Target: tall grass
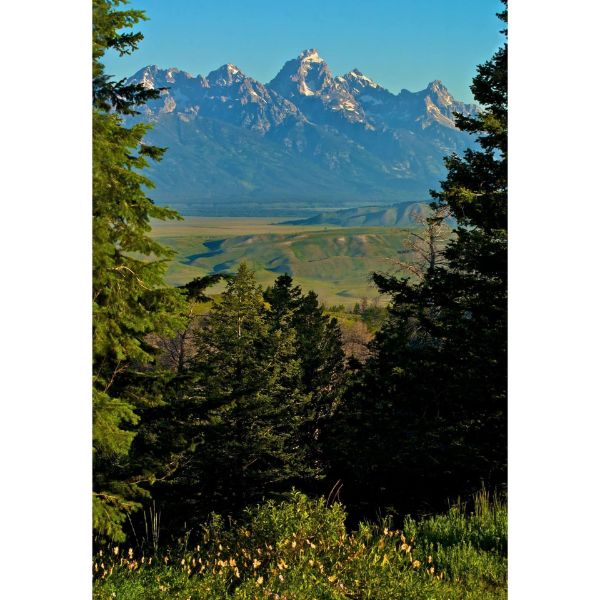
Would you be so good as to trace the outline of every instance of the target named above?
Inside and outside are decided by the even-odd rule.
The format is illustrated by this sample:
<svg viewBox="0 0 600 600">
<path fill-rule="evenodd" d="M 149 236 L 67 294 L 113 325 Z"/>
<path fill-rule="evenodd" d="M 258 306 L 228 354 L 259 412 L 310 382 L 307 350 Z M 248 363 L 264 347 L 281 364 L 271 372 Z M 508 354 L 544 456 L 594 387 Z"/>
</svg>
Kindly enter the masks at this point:
<svg viewBox="0 0 600 600">
<path fill-rule="evenodd" d="M 204 526 L 201 543 L 188 550 L 183 545 L 146 556 L 140 552 L 115 546 L 105 548 L 94 557 L 94 599 L 122 598 L 129 600 L 152 598 L 195 599 L 273 599 L 284 600 L 323 599 L 340 600 L 345 599 L 494 600 L 506 597 L 507 510 L 504 504 L 482 492 L 475 501 L 475 509 L 469 513 L 461 503 L 453 507 L 446 514 L 417 520 L 406 518 L 401 529 L 393 529 L 386 519 L 378 524 L 361 523 L 355 532 L 346 531 L 344 510 L 338 503 L 328 507 L 324 499 L 312 500 L 299 493 L 293 493 L 288 501 L 279 503 L 269 502 L 249 510 L 244 523 L 228 527 L 216 516 Z"/>
</svg>

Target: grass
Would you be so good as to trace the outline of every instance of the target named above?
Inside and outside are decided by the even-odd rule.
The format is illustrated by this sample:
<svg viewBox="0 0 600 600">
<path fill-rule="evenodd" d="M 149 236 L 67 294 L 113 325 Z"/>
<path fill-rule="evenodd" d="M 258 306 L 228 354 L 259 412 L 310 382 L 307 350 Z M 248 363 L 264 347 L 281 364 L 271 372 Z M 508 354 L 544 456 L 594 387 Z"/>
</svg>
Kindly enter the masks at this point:
<svg viewBox="0 0 600 600">
<path fill-rule="evenodd" d="M 154 223 L 153 236 L 176 251 L 177 255 L 168 270 L 167 281 L 176 286 L 208 273 L 235 270 L 245 260 L 256 273 L 258 282 L 265 286 L 271 284 L 280 273 L 287 272 L 306 290 L 313 289 L 327 305 L 340 304 L 351 307 L 363 297 L 374 298 L 379 294 L 368 278 L 371 272 L 395 270 L 394 258 L 403 247 L 408 231 L 404 229 L 381 227 L 361 227 L 305 226 L 283 225 L 270 218 L 222 218 L 188 217 L 182 222 Z M 219 294 L 222 288 L 215 288 L 214 292 Z"/>
<path fill-rule="evenodd" d="M 271 502 L 249 510 L 246 522 L 228 527 L 217 516 L 204 526 L 200 543 L 191 548 L 182 546 L 151 555 L 129 549 L 108 546 L 94 557 L 94 598 L 98 600 L 117 598 L 132 600 L 149 598 L 194 599 L 273 599 L 286 600 L 331 599 L 495 600 L 507 598 L 507 513 L 505 505 L 480 494 L 475 511 L 469 514 L 463 505 L 454 506 L 448 513 L 419 520 L 407 518 L 401 529 L 394 529 L 386 519 L 377 525 L 362 523 L 354 533 L 346 531 L 344 510 L 338 503 L 328 507 L 324 500 L 312 500 L 294 491 L 289 500 L 278 504 Z"/>
</svg>

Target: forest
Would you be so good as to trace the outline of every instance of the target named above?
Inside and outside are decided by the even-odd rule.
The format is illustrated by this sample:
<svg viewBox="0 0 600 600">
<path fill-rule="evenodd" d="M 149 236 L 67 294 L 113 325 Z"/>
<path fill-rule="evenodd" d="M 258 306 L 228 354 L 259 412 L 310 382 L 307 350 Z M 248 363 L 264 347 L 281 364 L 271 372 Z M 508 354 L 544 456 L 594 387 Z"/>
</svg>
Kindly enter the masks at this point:
<svg viewBox="0 0 600 600">
<path fill-rule="evenodd" d="M 405 276 L 373 271 L 372 281 L 391 302 L 376 312 L 376 328 L 366 351 L 354 355 L 344 343 L 341 323 L 312 290 L 302 288 L 286 273 L 264 288 L 245 262 L 235 271 L 199 277 L 177 287 L 165 284 L 165 273 L 175 252 L 150 235 L 152 220 L 179 220 L 177 212 L 152 202 L 152 182 L 143 172 L 169 150 L 143 143 L 149 124 L 124 122 L 161 91 L 114 80 L 104 71 L 103 58 L 109 50 L 124 55 L 134 52 L 144 37 L 134 27 L 147 16 L 122 0 L 93 0 L 93 488 L 94 598 L 502 598 L 506 597 L 507 397 L 507 44 L 477 68 L 471 89 L 481 111 L 474 115 L 455 115 L 458 128 L 475 136 L 478 147 L 446 158 L 447 177 L 432 194 L 432 211 L 425 231 L 433 232 L 448 215 L 457 223 L 449 242 L 440 247 L 432 236 L 424 263 Z M 217 299 L 209 292 L 216 283 L 226 287 Z M 507 20 L 506 10 L 498 15 L 502 28 Z"/>
</svg>

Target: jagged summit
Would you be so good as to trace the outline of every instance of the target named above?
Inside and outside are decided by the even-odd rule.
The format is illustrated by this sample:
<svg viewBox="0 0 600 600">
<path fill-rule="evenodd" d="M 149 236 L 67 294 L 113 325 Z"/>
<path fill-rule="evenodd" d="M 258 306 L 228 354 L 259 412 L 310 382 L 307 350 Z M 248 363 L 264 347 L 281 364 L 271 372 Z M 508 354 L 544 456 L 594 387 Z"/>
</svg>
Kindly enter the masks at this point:
<svg viewBox="0 0 600 600">
<path fill-rule="evenodd" d="M 174 83 L 179 80 L 186 79 L 193 79 L 192 75 L 175 67 L 171 67 L 163 70 L 156 65 L 148 65 L 135 73 L 130 79 L 130 81 L 136 81 L 149 89 L 153 89 L 167 86 Z"/>
<path fill-rule="evenodd" d="M 235 83 L 240 83 L 246 79 L 246 75 L 235 65 L 228 63 L 223 65 L 217 69 L 210 72 L 206 78 L 211 85 L 226 86 Z"/>
<path fill-rule="evenodd" d="M 458 108 L 457 103 L 454 98 L 443 84 L 441 80 L 435 80 L 430 82 L 424 91 L 424 95 L 430 98 L 431 101 L 441 109 L 447 109 L 450 107 Z M 446 111 L 446 116 L 451 117 L 452 115 Z"/>
<path fill-rule="evenodd" d="M 445 95 L 449 95 L 449 91 L 442 82 L 441 80 L 434 80 L 427 85 L 426 90 L 432 93 Z"/>
<path fill-rule="evenodd" d="M 308 49 L 301 52 L 298 57 L 298 60 L 305 62 L 313 62 L 320 63 L 324 62 L 324 61 L 319 54 L 317 50 L 313 48 L 314 49 Z"/>
<path fill-rule="evenodd" d="M 355 68 L 350 71 L 350 72 L 346 74 L 346 77 L 354 78 L 371 80 L 362 73 L 359 69 Z"/>
<path fill-rule="evenodd" d="M 281 70 L 267 86 L 288 99 L 299 96 L 312 96 L 319 95 L 327 88 L 331 86 L 334 78 L 326 62 L 321 58 L 316 49 L 309 49 L 300 53 L 299 57 L 287 61 Z"/>
<path fill-rule="evenodd" d="M 350 72 L 343 76 L 343 79 L 347 80 L 351 82 L 355 85 L 358 85 L 364 87 L 366 86 L 375 88 L 379 88 L 384 89 L 380 85 L 375 82 L 369 77 L 365 75 L 358 69 L 354 67 Z"/>
</svg>

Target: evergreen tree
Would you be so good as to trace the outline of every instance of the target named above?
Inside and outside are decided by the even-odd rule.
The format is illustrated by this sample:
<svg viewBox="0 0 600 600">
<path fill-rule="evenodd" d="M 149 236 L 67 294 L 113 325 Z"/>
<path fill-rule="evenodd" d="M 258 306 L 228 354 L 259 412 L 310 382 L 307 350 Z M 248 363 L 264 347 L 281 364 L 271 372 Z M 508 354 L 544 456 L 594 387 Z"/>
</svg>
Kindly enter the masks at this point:
<svg viewBox="0 0 600 600">
<path fill-rule="evenodd" d="M 153 183 L 140 172 L 148 165 L 148 159 L 159 160 L 164 150 L 142 143 L 148 126 L 141 124 L 126 128 L 120 114 L 135 114 L 135 107 L 156 96 L 158 91 L 114 81 L 105 72 L 101 60 L 108 48 L 122 55 L 134 51 L 142 37 L 140 33 L 122 33 L 145 17 L 141 10 L 116 10 L 123 0 L 93 0 L 93 356 L 94 527 L 98 533 L 116 540 L 125 539 L 122 527 L 126 514 L 140 505 L 133 498 L 142 492 L 129 471 L 127 458 L 139 417 L 135 409 L 160 402 L 160 389 L 155 380 L 146 381 L 141 366 L 153 360 L 153 350 L 146 340 L 147 333 L 172 331 L 179 323 L 177 316 L 182 306 L 179 292 L 164 285 L 163 277 L 171 251 L 149 238 L 150 218 L 169 219 L 177 216 L 174 211 L 156 206 L 145 192 Z"/>
<path fill-rule="evenodd" d="M 264 298 L 268 305 L 267 317 L 271 331 L 286 331 L 295 341 L 295 351 L 301 371 L 300 386 L 302 391 L 309 399 L 305 404 L 305 413 L 301 430 L 301 444 L 307 454 L 307 458 L 318 472 L 325 472 L 327 460 L 322 447 L 321 436 L 324 425 L 334 416 L 343 388 L 345 370 L 341 331 L 337 320 L 326 315 L 318 301 L 317 295 L 313 291 L 303 294 L 299 286 L 294 286 L 292 279 L 287 273 L 278 277 L 273 286 L 265 289 Z"/>
<path fill-rule="evenodd" d="M 339 423 L 334 445 L 341 476 L 354 482 L 354 500 L 412 510 L 416 507 L 440 508 L 448 497 L 470 493 L 483 484 L 503 487 L 506 482 L 506 465 L 507 203 L 507 45 L 502 46 L 489 62 L 479 66 L 471 88 L 482 109 L 475 117 L 455 115 L 458 128 L 475 134 L 480 147 L 447 158 L 448 175 L 439 192 L 433 192 L 433 210 L 447 210 L 459 224 L 444 253 L 444 261 L 430 264 L 420 283 L 381 274 L 373 276 L 381 292 L 392 295 L 389 320 L 375 339 L 370 360 L 360 385 L 347 400 L 344 421 Z M 365 451 L 356 460 L 350 441 L 359 439 Z M 344 468 L 344 461 L 354 458 L 352 471 Z M 498 16 L 506 23 L 506 11 Z"/>
<path fill-rule="evenodd" d="M 302 381 L 305 391 L 323 397 L 323 402 L 327 396 L 330 402 L 334 401 L 333 395 L 340 390 L 344 361 L 341 333 L 337 320 L 324 314 L 323 307 L 319 304 L 317 295 L 313 291 L 303 294 L 299 286 L 293 286 L 293 280 L 287 273 L 278 277 L 273 286 L 265 289 L 264 297 L 269 306 L 268 318 L 272 328 L 278 329 L 287 326 L 293 329 L 295 334 L 297 354 L 302 368 Z"/>
<path fill-rule="evenodd" d="M 175 528 L 185 519 L 188 527 L 215 510 L 232 514 L 238 513 L 249 504 L 285 491 L 292 486 L 318 475 L 303 441 L 303 430 L 307 415 L 310 396 L 302 390 L 302 369 L 296 354 L 294 330 L 288 327 L 289 313 L 281 313 L 282 326 L 274 329 L 270 326 L 262 291 L 248 267 L 243 263 L 234 278 L 230 279 L 220 301 L 214 304 L 195 337 L 196 357 L 188 371 L 181 401 L 188 408 L 186 437 L 195 444 L 185 463 L 170 483 L 161 487 L 163 505 L 169 513 Z"/>
</svg>

